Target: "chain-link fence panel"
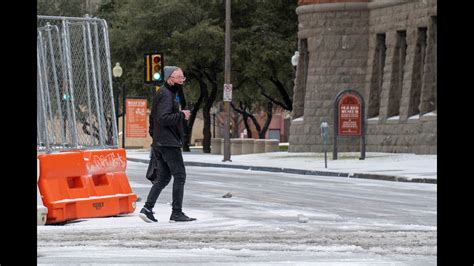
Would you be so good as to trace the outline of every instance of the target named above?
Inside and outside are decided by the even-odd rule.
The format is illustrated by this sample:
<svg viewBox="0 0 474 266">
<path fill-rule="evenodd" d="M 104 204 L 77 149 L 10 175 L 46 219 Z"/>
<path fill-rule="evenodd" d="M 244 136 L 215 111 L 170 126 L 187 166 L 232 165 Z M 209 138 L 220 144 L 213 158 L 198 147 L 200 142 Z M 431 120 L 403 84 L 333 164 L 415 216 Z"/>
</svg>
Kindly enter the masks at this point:
<svg viewBox="0 0 474 266">
<path fill-rule="evenodd" d="M 117 129 L 113 96 L 111 67 L 107 23 L 102 19 L 85 17 L 84 18 L 38 16 L 37 25 L 37 138 L 38 151 L 50 152 L 55 150 L 116 148 L 118 144 Z"/>
</svg>

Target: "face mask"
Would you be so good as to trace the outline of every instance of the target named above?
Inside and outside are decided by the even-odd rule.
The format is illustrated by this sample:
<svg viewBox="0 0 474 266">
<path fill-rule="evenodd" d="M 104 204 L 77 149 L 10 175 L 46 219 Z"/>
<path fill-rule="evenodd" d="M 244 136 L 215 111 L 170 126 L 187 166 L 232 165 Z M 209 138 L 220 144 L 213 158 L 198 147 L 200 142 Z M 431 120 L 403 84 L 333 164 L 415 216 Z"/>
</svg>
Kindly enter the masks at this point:
<svg viewBox="0 0 474 266">
<path fill-rule="evenodd" d="M 179 90 L 180 89 L 184 86 L 181 84 L 176 83 L 171 87 L 173 87 Z"/>
</svg>

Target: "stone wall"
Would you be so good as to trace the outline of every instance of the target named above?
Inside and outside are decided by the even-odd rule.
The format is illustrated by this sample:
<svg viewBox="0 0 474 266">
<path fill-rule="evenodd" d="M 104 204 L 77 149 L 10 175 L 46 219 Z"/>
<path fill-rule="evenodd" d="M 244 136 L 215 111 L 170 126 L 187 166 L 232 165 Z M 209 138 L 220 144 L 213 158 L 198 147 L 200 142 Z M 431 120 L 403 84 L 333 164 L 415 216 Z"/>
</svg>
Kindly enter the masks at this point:
<svg viewBox="0 0 474 266">
<path fill-rule="evenodd" d="M 380 6 L 370 9 L 370 32 L 369 41 L 370 51 L 374 50 L 375 42 L 374 36 L 378 33 L 386 33 L 386 56 L 378 120 L 369 117 L 367 131 L 367 151 L 396 152 L 406 152 L 435 154 L 437 150 L 437 133 L 436 100 L 429 106 L 430 99 L 436 99 L 436 30 L 432 21 L 437 13 L 436 1 L 405 1 L 401 4 L 384 7 Z M 398 115 L 391 115 L 389 111 L 390 103 L 396 100 L 391 93 L 398 79 L 392 77 L 398 72 L 397 64 L 400 59 L 397 53 L 397 36 L 398 32 L 406 32 L 406 41 L 407 45 Z M 427 36 L 424 57 L 425 62 L 424 67 L 421 63 L 422 58 L 417 44 L 420 38 L 420 28 L 427 28 Z M 368 59 L 368 69 L 372 69 L 374 59 L 373 52 L 369 52 Z M 366 97 L 370 94 L 371 86 L 367 84 L 365 90 Z M 373 71 L 367 71 L 367 80 L 372 80 Z"/>
<path fill-rule="evenodd" d="M 396 0 L 386 1 L 380 0 L 367 2 L 339 1 L 321 4 L 311 4 L 306 1 L 298 7 L 300 57 L 296 74 L 295 85 L 293 118 L 290 129 L 290 152 L 320 152 L 323 148 L 320 133 L 320 122 L 327 121 L 330 125 L 329 135 L 333 137 L 333 105 L 336 94 L 345 89 L 355 89 L 364 96 L 367 117 L 366 140 L 366 150 L 382 152 L 436 153 L 437 134 L 436 101 L 436 23 L 437 6 L 435 0 Z M 359 151 L 359 137 L 339 137 L 338 142 L 338 151 Z M 305 60 L 305 47 L 307 43 L 307 55 Z"/>
</svg>

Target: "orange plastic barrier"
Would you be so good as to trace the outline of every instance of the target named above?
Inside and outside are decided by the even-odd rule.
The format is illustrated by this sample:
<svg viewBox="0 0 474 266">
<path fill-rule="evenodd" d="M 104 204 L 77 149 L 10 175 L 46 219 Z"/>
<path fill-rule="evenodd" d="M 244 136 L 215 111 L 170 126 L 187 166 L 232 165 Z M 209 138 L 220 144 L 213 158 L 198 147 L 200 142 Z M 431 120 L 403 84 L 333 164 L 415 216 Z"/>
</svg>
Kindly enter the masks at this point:
<svg viewBox="0 0 474 266">
<path fill-rule="evenodd" d="M 125 172 L 126 168 L 126 157 L 124 149 L 115 149 L 111 150 L 95 150 L 64 152 L 53 154 L 42 154 L 37 156 L 40 161 L 40 174 L 38 185 L 44 204 L 48 208 L 47 225 L 81 218 L 104 217 L 134 212 L 137 196 L 132 191 Z"/>
</svg>

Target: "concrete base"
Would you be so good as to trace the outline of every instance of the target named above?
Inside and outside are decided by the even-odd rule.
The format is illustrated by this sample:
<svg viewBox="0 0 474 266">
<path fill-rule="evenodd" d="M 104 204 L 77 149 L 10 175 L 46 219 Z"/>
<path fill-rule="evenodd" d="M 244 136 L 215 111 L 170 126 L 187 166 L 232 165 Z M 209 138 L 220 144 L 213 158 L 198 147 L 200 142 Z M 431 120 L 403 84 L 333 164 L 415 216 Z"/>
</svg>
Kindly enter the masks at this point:
<svg viewBox="0 0 474 266">
<path fill-rule="evenodd" d="M 254 139 L 242 139 L 242 154 L 252 154 L 254 151 Z"/>
<path fill-rule="evenodd" d="M 231 140 L 230 138 L 231 144 L 231 154 L 234 155 L 238 155 L 242 154 L 242 139 L 238 138 L 232 138 Z"/>
<path fill-rule="evenodd" d="M 264 153 L 265 151 L 265 144 L 266 140 L 264 139 L 255 139 L 254 142 L 254 153 Z"/>
<path fill-rule="evenodd" d="M 45 225 L 47 218 L 48 209 L 43 205 L 42 198 L 37 184 L 37 225 Z M 37 160 L 37 182 L 38 182 L 40 174 L 40 163 L 38 158 Z"/>
<path fill-rule="evenodd" d="M 221 151 L 221 146 L 223 146 L 223 139 L 221 138 L 212 138 L 211 141 L 211 154 L 222 154 Z"/>
<path fill-rule="evenodd" d="M 265 152 L 278 152 L 279 150 L 279 140 L 269 139 L 267 139 L 265 143 Z"/>
</svg>

